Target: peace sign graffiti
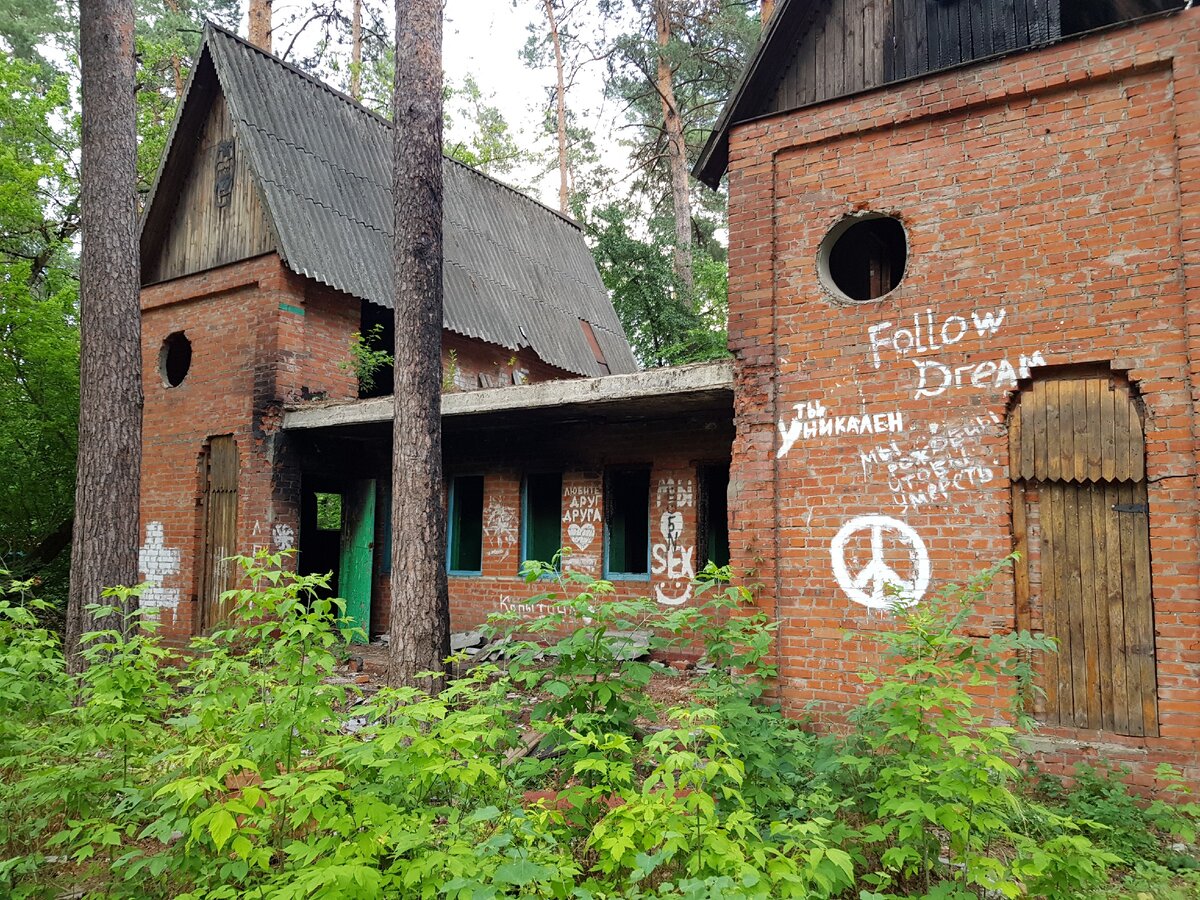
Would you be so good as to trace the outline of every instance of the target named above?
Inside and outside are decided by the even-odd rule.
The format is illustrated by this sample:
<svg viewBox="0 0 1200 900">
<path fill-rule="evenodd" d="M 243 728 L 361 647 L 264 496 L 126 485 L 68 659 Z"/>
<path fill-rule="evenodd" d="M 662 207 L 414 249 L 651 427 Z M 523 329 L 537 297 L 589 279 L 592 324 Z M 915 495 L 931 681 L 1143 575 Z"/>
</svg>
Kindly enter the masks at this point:
<svg viewBox="0 0 1200 900">
<path fill-rule="evenodd" d="M 930 564 L 926 546 L 915 530 L 901 520 L 881 515 L 867 515 L 850 520 L 839 530 L 831 545 L 833 570 L 838 583 L 852 601 L 873 609 L 887 609 L 898 603 L 915 603 L 923 596 L 929 584 Z M 860 532 L 869 532 L 871 560 L 854 575 L 849 570 L 846 557 L 847 543 Z M 885 537 L 891 545 L 900 544 L 901 548 L 885 547 Z"/>
</svg>

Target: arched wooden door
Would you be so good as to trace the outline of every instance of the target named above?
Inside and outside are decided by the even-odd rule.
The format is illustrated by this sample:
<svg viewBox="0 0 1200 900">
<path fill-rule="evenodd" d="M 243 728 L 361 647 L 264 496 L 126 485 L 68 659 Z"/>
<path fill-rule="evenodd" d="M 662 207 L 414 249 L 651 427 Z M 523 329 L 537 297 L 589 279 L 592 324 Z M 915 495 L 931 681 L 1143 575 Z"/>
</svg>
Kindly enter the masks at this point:
<svg viewBox="0 0 1200 900">
<path fill-rule="evenodd" d="M 1134 735 L 1158 734 L 1156 670 L 1143 419 L 1129 384 L 1121 375 L 1108 373 L 1039 378 L 1020 392 L 1009 418 L 1010 474 L 1013 486 L 1014 533 L 1022 556 L 1016 577 L 1018 625 L 1058 639 L 1060 652 L 1048 655 L 1040 669 L 1046 704 L 1040 711 L 1048 723 Z"/>
<path fill-rule="evenodd" d="M 221 594 L 233 588 L 235 573 L 229 557 L 237 552 L 237 514 L 239 463 L 236 443 L 231 435 L 211 437 L 205 459 L 205 482 L 203 506 L 204 522 L 200 561 L 200 628 L 203 633 L 211 632 L 218 625 L 227 620 L 231 604 L 222 601 Z"/>
</svg>

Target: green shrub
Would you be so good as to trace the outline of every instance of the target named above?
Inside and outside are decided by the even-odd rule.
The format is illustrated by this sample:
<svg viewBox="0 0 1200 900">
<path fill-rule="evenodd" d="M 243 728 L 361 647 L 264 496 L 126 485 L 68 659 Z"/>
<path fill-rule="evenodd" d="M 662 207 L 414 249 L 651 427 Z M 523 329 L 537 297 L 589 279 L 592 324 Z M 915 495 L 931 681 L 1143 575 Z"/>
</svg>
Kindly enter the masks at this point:
<svg viewBox="0 0 1200 900">
<path fill-rule="evenodd" d="M 766 898 L 1102 896 L 1119 817 L 1139 815 L 1143 836 L 1189 838 L 1194 806 L 1135 804 L 1104 774 L 1059 801 L 1031 798 L 1031 778 L 1013 767 L 1015 733 L 1029 725 L 1014 706 L 1006 726 L 984 720 L 972 693 L 1003 681 L 1028 690 L 1029 654 L 1049 649 L 1028 635 L 1003 635 L 983 642 L 963 636 L 960 629 L 993 573 L 898 613 L 897 628 L 869 636 L 883 642 L 889 658 L 863 678 L 874 687 L 844 735 L 817 739 L 770 704 L 773 627 L 723 569 L 707 569 L 696 586 L 697 606 L 684 610 L 613 598 L 609 584 L 533 564 L 530 579 L 554 579 L 538 599 L 551 613 L 525 621 L 507 615 L 494 625 L 510 654 L 497 664 L 478 664 L 434 693 L 386 688 L 367 699 L 331 674 L 348 637 L 340 601 L 323 599 L 328 579 L 283 572 L 281 555 L 239 560 L 247 587 L 235 592 L 231 624 L 176 658 L 161 647 L 150 616 L 128 637 L 106 632 L 88 637 L 89 670 L 77 680 L 66 676 L 57 639 L 37 625 L 25 584 L 0 597 L 0 894 L 15 897 L 55 897 L 66 887 L 100 898 L 295 898 L 391 897 Z M 625 652 L 638 631 L 655 651 L 703 653 L 705 665 L 691 678 L 693 700 L 668 711 L 656 707 L 646 686 L 664 667 Z M 1159 844 L 1160 856 L 1182 874 L 1142 862 L 1127 883 L 1187 888 L 1195 878 Z M 547 735 L 539 752 L 513 762 L 527 728 Z"/>
<path fill-rule="evenodd" d="M 862 851 L 870 872 L 862 878 L 880 897 L 917 890 L 930 894 L 939 883 L 938 896 L 976 896 L 981 890 L 1012 897 L 1032 889 L 1046 896 L 1076 896 L 1083 888 L 1103 882 L 1107 864 L 1120 860 L 1092 844 L 1071 818 L 1036 807 L 1023 797 L 1021 772 L 1012 763 L 1019 753 L 1013 737 L 1030 724 L 1022 708 L 1032 684 L 1031 653 L 1055 651 L 1052 641 L 1025 633 L 996 634 L 984 641 L 964 635 L 963 628 L 1001 567 L 997 566 L 918 604 L 896 603 L 893 611 L 899 628 L 864 635 L 884 647 L 884 668 L 863 672 L 862 679 L 874 689 L 850 718 L 856 727 L 838 761 L 853 776 L 842 788 L 850 797 L 855 818 L 862 821 Z M 976 704 L 976 692 L 992 689 L 1003 680 L 1012 691 L 1007 724 L 994 724 Z M 1031 818 L 1050 825 L 1053 836 L 1042 841 L 1026 824 Z"/>
<path fill-rule="evenodd" d="M 1128 767 L 1079 765 L 1075 770 L 1070 790 L 1065 790 L 1060 780 L 1040 776 L 1037 787 L 1042 794 L 1055 801 L 1079 821 L 1082 831 L 1098 844 L 1116 855 L 1129 867 L 1150 863 L 1181 869 L 1195 868 L 1195 859 L 1169 850 L 1169 845 L 1176 842 L 1191 843 L 1196 840 L 1196 824 L 1200 816 L 1200 806 L 1193 802 L 1184 802 L 1188 792 L 1178 772 L 1167 766 L 1160 766 L 1157 772 L 1162 791 L 1171 801 L 1160 799 L 1148 802 L 1130 793 L 1126 779 L 1129 774 Z"/>
</svg>

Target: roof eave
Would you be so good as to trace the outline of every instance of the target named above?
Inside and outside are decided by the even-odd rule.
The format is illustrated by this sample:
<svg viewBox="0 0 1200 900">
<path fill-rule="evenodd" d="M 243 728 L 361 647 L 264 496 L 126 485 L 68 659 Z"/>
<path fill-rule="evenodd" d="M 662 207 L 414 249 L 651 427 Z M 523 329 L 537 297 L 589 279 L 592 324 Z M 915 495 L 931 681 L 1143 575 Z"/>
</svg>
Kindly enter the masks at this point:
<svg viewBox="0 0 1200 900">
<path fill-rule="evenodd" d="M 763 30 L 761 37 L 730 98 L 725 105 L 692 171 L 696 178 L 713 189 L 717 188 L 728 166 L 728 135 L 735 122 L 744 97 L 756 75 L 769 47 L 793 5 L 798 5 L 801 0 L 779 0 L 774 13 Z"/>
</svg>

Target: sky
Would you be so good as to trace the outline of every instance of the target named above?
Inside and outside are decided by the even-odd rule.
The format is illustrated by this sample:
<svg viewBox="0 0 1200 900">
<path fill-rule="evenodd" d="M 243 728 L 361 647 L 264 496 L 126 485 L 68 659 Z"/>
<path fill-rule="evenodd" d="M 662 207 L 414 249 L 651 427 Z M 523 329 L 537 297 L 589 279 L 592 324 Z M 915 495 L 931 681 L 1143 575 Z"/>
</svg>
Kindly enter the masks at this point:
<svg viewBox="0 0 1200 900">
<path fill-rule="evenodd" d="M 530 24 L 544 32 L 542 3 L 531 0 L 444 0 L 443 65 L 446 82 L 459 86 L 468 75 L 473 76 L 489 103 L 501 111 L 520 147 L 535 149 L 545 165 L 523 165 L 499 177 L 553 207 L 558 207 L 558 174 L 555 166 L 553 137 L 545 134 L 542 124 L 556 75 L 552 68 L 533 70 L 519 57 L 528 37 Z M 619 106 L 604 98 L 604 69 L 599 63 L 585 69 L 567 95 L 573 114 L 589 124 L 597 135 L 616 135 L 621 127 Z M 629 170 L 628 153 L 618 140 L 599 141 L 602 162 L 620 173 Z M 292 36 L 279 29 L 273 38 L 276 48 L 286 47 Z M 460 135 L 447 135 L 447 143 Z M 303 51 L 303 35 L 297 49 Z M 276 2 L 277 12 L 285 6 Z M 243 17 L 242 34 L 247 29 Z"/>
<path fill-rule="evenodd" d="M 519 57 L 528 37 L 530 23 L 543 33 L 545 26 L 540 3 L 526 0 L 445 0 L 443 59 L 446 78 L 458 84 L 468 74 L 472 74 L 485 93 L 493 93 L 492 104 L 500 109 L 522 146 L 543 146 L 552 163 L 553 139 L 543 134 L 542 122 L 556 74 L 552 68 L 533 70 Z M 585 68 L 568 93 L 568 102 L 574 114 L 589 124 L 596 135 L 617 135 L 623 122 L 619 105 L 604 98 L 604 68 L 598 63 Z M 542 202 L 558 207 L 558 169 L 545 172 L 531 166 L 506 177 L 534 193 Z M 598 140 L 602 162 L 619 173 L 629 170 L 629 155 L 619 140 Z"/>
</svg>

